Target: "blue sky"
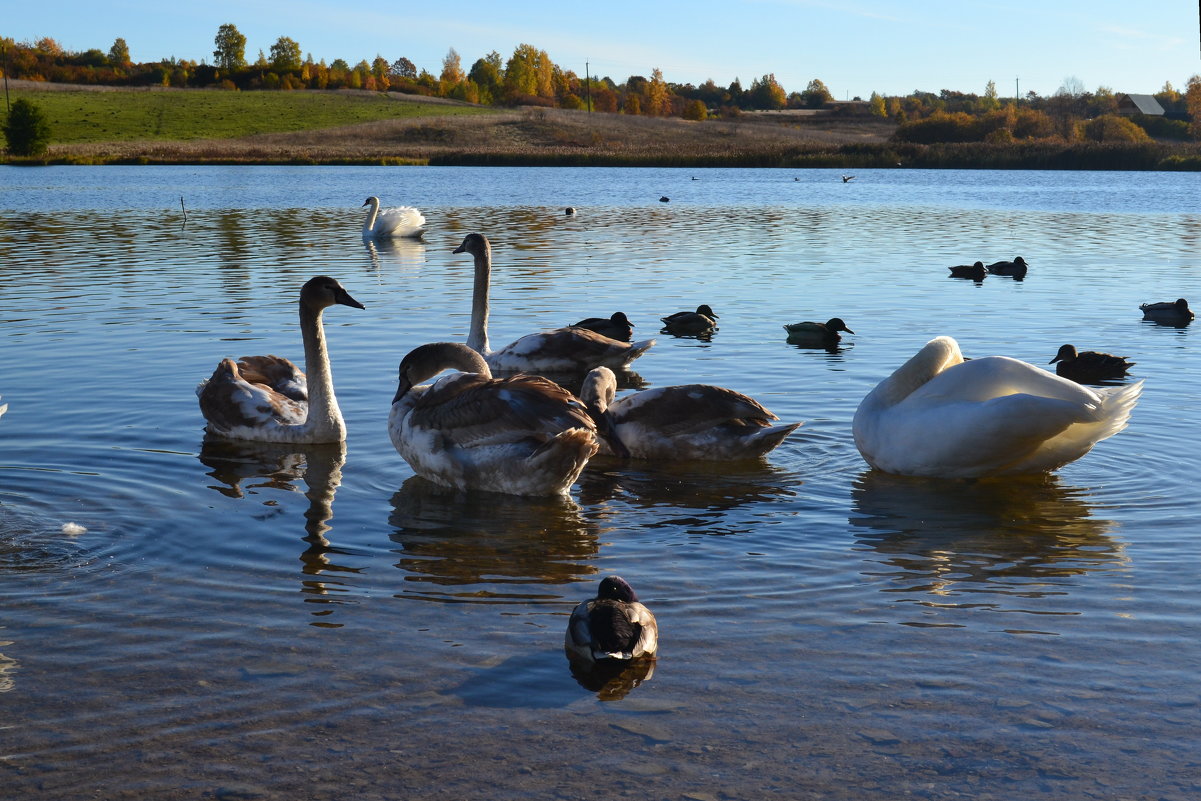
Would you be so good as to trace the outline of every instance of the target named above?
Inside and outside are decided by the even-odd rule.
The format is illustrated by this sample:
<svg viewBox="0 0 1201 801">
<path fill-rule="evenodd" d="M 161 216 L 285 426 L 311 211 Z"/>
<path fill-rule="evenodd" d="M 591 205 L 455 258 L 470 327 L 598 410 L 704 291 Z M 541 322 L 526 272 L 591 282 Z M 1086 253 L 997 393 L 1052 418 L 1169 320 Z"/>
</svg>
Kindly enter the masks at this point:
<svg viewBox="0 0 1201 801">
<path fill-rule="evenodd" d="M 459 52 L 464 68 L 493 49 L 506 58 L 523 42 L 545 50 L 556 64 L 584 75 L 586 61 L 592 73 L 621 80 L 660 68 L 668 81 L 695 84 L 711 78 L 723 87 L 737 77 L 748 87 L 753 79 L 772 72 L 787 91 L 801 91 L 812 78 L 820 78 L 837 98 L 948 89 L 982 94 L 989 79 L 995 81 L 1001 97 L 1031 90 L 1051 95 L 1069 78 L 1077 78 L 1087 91 L 1103 85 L 1119 92 L 1155 93 L 1167 81 L 1182 89 L 1190 75 L 1201 73 L 1198 6 L 1194 0 L 1012 0 L 768 0 L 629 2 L 517 2 L 317 3 L 304 0 L 184 3 L 61 0 L 39 3 L 9 3 L 0 23 L 0 34 L 22 42 L 50 36 L 68 50 L 108 49 L 116 37 L 124 37 L 136 62 L 172 57 L 211 62 L 217 28 L 231 22 L 247 37 L 247 55 L 251 60 L 282 36 L 293 38 L 315 60 L 342 58 L 352 63 L 382 55 L 391 62 L 402 55 L 437 75 L 450 47 Z"/>
</svg>

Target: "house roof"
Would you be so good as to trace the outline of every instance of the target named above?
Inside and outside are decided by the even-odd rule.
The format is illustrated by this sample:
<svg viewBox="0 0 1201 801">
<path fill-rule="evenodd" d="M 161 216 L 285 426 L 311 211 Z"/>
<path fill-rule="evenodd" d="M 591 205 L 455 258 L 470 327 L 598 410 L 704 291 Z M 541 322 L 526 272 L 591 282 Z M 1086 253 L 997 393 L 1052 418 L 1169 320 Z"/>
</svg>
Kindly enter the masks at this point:
<svg viewBox="0 0 1201 801">
<path fill-rule="evenodd" d="M 1137 109 L 1140 113 L 1152 115 L 1164 115 L 1164 109 L 1153 95 L 1141 94 L 1126 94 L 1122 96 L 1127 98 Z"/>
</svg>

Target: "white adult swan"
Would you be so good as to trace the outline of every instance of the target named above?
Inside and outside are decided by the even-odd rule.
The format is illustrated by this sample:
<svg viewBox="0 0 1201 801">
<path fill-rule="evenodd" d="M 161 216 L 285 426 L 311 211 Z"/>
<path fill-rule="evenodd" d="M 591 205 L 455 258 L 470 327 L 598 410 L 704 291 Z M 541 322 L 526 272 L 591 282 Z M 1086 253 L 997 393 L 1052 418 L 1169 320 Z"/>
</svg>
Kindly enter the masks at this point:
<svg viewBox="0 0 1201 801">
<path fill-rule="evenodd" d="M 676 459 L 721 461 L 758 458 L 775 448 L 802 423 L 772 425 L 779 418 L 753 399 L 741 393 L 719 386 L 696 384 L 661 387 L 636 392 L 614 401 L 617 385 L 616 377 L 609 368 L 600 367 L 588 372 L 579 395 L 597 420 L 603 454 L 648 459 Z"/>
<path fill-rule="evenodd" d="M 402 206 L 381 209 L 379 197 L 372 196 L 367 198 L 363 205 L 371 207 L 363 226 L 362 232 L 363 238 L 419 238 L 424 234 L 425 218 L 417 208 Z"/>
<path fill-rule="evenodd" d="M 452 253 L 469 253 L 474 257 L 475 273 L 471 325 L 467 345 L 482 355 L 491 369 L 497 372 L 532 372 L 583 373 L 597 366 L 624 368 L 651 347 L 656 341 L 652 339 L 629 343 L 615 340 L 584 328 L 566 327 L 526 335 L 498 351 L 490 351 L 487 330 L 488 323 L 491 262 L 491 248 L 487 237 L 471 232 Z"/>
<path fill-rule="evenodd" d="M 995 356 L 965 361 L 954 338 L 937 336 L 865 397 L 853 417 L 853 432 L 856 445 L 869 465 L 889 473 L 946 478 L 961 478 L 1049 472 L 1081 457 L 1097 443 L 1124 429 L 1141 392 L 1142 381 L 1126 387 L 1088 388 L 1017 359 Z"/>
<path fill-rule="evenodd" d="M 418 475 L 440 485 L 464 489 L 478 489 L 516 495 L 564 495 L 598 448 L 595 425 L 581 401 L 547 378 L 521 374 L 506 378 L 492 378 L 488 366 L 477 352 L 460 343 L 433 343 L 420 346 L 406 355 L 399 366 L 399 382 L 387 423 L 392 444 Z M 460 371 L 423 387 L 417 385 L 447 369 Z"/>
<path fill-rule="evenodd" d="M 305 283 L 300 292 L 299 312 L 306 366 L 303 372 L 290 360 L 272 355 L 243 357 L 236 362 L 228 358 L 222 360 L 210 378 L 197 387 L 200 406 L 210 434 L 234 439 L 294 443 L 317 443 L 338 442 L 345 439 L 346 429 L 335 395 L 321 316 L 325 308 L 337 304 L 363 309 L 363 305 L 351 297 L 336 279 L 326 276 L 318 276 Z"/>
</svg>

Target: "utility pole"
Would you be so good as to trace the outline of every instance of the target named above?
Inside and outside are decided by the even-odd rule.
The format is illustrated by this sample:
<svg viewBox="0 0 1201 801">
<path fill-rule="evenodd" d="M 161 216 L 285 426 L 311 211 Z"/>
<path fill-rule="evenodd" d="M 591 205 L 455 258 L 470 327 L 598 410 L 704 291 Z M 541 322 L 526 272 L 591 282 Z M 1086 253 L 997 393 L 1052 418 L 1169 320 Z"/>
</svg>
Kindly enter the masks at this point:
<svg viewBox="0 0 1201 801">
<path fill-rule="evenodd" d="M 7 58 L 7 45 L 0 39 L 0 51 L 2 51 L 3 59 L 4 82 L 6 105 L 6 112 L 10 112 L 11 108 L 9 96 L 8 72 L 9 73 Z"/>
<path fill-rule="evenodd" d="M 590 95 L 590 85 L 589 64 L 586 60 L 586 85 L 585 83 L 587 110 L 590 114 L 592 111 L 592 105 Z"/>
<path fill-rule="evenodd" d="M 1015 76 L 1015 105 L 1020 103 L 1020 97 L 1019 78 Z"/>
</svg>

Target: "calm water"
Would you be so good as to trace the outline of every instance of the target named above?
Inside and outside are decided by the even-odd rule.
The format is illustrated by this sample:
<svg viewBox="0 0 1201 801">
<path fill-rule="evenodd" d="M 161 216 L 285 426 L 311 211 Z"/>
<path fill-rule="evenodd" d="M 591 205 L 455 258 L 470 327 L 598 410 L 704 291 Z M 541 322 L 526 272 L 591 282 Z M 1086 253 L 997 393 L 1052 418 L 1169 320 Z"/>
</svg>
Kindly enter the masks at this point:
<svg viewBox="0 0 1201 801">
<path fill-rule="evenodd" d="M 11 798 L 426 799 L 630 798 L 635 799 L 1187 799 L 1201 794 L 1201 548 L 1198 324 L 1180 329 L 1141 321 L 1139 302 L 1201 297 L 1201 197 L 1195 174 L 864 171 L 848 185 L 834 171 L 104 167 L 0 170 L 0 395 L 10 408 L 0 421 L 0 777 Z M 703 380 L 744 390 L 801 428 L 763 463 L 743 467 L 593 462 L 567 500 L 530 501 L 439 491 L 414 476 L 390 445 L 384 425 L 400 356 L 423 341 L 465 338 L 470 310 L 471 260 L 449 252 L 473 229 L 494 241 L 492 342 L 622 309 L 647 336 L 663 314 L 709 302 L 722 317 L 711 343 L 665 336 L 634 366 L 647 387 Z M 937 334 L 954 335 L 969 356 L 1002 353 L 1044 365 L 1064 342 L 1129 356 L 1147 385 L 1129 428 L 1049 478 L 968 483 L 894 478 L 868 470 L 851 442 L 850 419 L 864 393 Z M 336 275 L 367 310 L 336 307 L 325 313 L 338 398 L 350 429 L 345 447 L 269 448 L 205 443 L 193 387 L 224 357 L 266 352 L 301 357 L 295 301 L 300 283 L 317 273 Z M 662 652 L 653 672 L 598 687 L 574 679 L 561 648 L 568 613 L 610 571 L 629 578 L 661 622 Z M 422 208 L 431 228 L 426 243 L 364 248 L 359 205 L 367 195 Z M 857 333 L 836 353 L 789 346 L 781 324 L 841 315 Z M 951 280 L 946 266 L 1023 255 L 1032 265 L 1028 279 Z"/>
</svg>

